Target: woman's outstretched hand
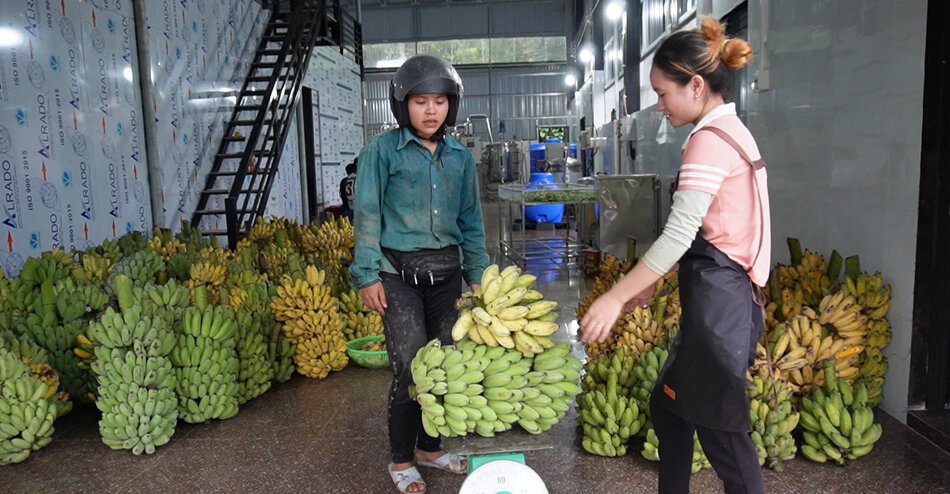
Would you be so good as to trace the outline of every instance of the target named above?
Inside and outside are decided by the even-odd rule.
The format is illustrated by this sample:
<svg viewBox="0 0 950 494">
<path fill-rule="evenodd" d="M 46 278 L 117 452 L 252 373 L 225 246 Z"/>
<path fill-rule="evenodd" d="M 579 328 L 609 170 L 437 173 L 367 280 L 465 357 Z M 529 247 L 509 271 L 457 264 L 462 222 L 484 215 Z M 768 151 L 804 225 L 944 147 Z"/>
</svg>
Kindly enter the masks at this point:
<svg viewBox="0 0 950 494">
<path fill-rule="evenodd" d="M 603 342 L 610 333 L 625 304 L 625 300 L 622 300 L 613 293 L 609 291 L 597 299 L 590 307 L 580 322 L 580 330 L 582 334 L 582 340 L 587 343 L 594 342 Z"/>
</svg>

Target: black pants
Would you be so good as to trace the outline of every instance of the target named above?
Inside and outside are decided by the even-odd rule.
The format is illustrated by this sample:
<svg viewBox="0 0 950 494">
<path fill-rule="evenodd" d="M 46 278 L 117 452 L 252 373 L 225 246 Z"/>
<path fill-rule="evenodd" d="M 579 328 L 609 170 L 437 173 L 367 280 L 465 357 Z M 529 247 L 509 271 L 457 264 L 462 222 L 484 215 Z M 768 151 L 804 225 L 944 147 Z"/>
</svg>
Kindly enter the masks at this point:
<svg viewBox="0 0 950 494">
<path fill-rule="evenodd" d="M 394 376 L 389 397 L 389 431 L 392 460 L 395 464 L 414 460 L 414 448 L 428 452 L 440 451 L 440 438 L 427 436 L 422 426 L 420 405 L 410 398 L 408 390 L 412 382 L 410 364 L 419 349 L 432 339 L 439 338 L 443 344 L 452 344 L 451 330 L 459 314 L 454 304 L 461 294 L 462 275 L 461 270 L 452 279 L 442 285 L 421 288 L 409 286 L 398 276 L 386 273 L 380 273 L 388 306 L 382 319 L 386 338 L 387 350 Z"/>
<path fill-rule="evenodd" d="M 689 493 L 689 487 L 694 441 L 693 436 L 695 431 L 705 454 L 719 477 L 723 481 L 725 494 L 759 494 L 764 493 L 762 474 L 754 444 L 747 432 L 731 432 L 709 429 L 687 422 L 674 414 L 661 405 L 653 405 L 651 400 L 651 417 L 659 443 L 660 468 L 658 493 L 663 494 Z"/>
</svg>

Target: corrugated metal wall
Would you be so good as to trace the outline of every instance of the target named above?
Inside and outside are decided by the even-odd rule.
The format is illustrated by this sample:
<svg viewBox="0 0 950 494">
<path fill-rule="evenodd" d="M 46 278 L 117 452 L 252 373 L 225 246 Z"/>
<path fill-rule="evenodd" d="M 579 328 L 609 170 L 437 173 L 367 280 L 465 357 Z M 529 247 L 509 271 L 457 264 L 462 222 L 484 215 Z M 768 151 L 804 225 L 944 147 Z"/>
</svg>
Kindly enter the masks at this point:
<svg viewBox="0 0 950 494">
<path fill-rule="evenodd" d="M 471 114 L 484 114 L 489 116 L 496 138 L 500 122 L 504 122 L 506 137 L 516 136 L 520 139 L 535 140 L 537 125 L 567 125 L 566 97 L 563 80 L 566 68 L 562 64 L 538 67 L 496 68 L 464 69 L 459 70 L 465 90 L 457 121 L 462 122 Z M 389 106 L 388 85 L 393 73 L 367 74 L 363 86 L 366 106 L 364 114 L 367 139 L 378 133 L 381 124 L 394 122 Z"/>
<path fill-rule="evenodd" d="M 566 34 L 565 9 L 563 0 L 546 0 L 514 1 L 472 4 L 426 5 L 399 7 L 392 5 L 375 8 L 371 5 L 364 5 L 362 11 L 363 43 L 400 42 L 426 40 L 522 36 L 553 36 Z"/>
</svg>

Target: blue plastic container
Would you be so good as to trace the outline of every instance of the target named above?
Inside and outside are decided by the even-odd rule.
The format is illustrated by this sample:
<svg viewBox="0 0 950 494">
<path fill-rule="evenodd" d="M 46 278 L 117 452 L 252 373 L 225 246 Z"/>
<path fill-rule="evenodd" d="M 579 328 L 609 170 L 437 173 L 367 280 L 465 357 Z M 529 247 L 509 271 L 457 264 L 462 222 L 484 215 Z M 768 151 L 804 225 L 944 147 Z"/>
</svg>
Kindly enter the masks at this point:
<svg viewBox="0 0 950 494">
<path fill-rule="evenodd" d="M 558 223 L 562 221 L 564 206 L 563 204 L 551 204 L 549 205 L 537 205 L 525 207 L 525 221 L 535 223 Z M 549 173 L 531 173 L 530 177 L 529 184 L 533 184 L 554 183 L 553 175 Z M 525 187 L 529 189 L 533 187 L 529 185 Z"/>
</svg>

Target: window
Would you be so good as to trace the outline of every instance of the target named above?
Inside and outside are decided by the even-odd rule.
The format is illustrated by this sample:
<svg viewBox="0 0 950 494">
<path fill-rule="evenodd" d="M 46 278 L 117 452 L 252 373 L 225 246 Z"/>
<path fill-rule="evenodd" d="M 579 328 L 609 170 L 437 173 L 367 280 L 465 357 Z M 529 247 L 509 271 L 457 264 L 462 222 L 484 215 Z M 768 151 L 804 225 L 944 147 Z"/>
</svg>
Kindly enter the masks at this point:
<svg viewBox="0 0 950 494">
<path fill-rule="evenodd" d="M 537 129 L 537 141 L 543 143 L 550 139 L 558 139 L 562 142 L 566 142 L 568 135 L 567 126 L 538 126 Z"/>
<path fill-rule="evenodd" d="M 398 43 L 368 44 L 363 46 L 364 62 L 364 67 L 376 67 L 380 68 L 397 67 L 401 65 L 404 60 L 416 54 L 416 47 L 415 43 Z"/>
<path fill-rule="evenodd" d="M 364 65 L 369 68 L 389 68 L 398 67 L 406 58 L 418 54 L 429 54 L 439 56 L 457 65 L 497 63 L 554 62 L 562 62 L 566 60 L 566 38 L 561 35 L 551 37 L 532 37 L 468 39 L 374 44 L 364 45 Z"/>
</svg>

